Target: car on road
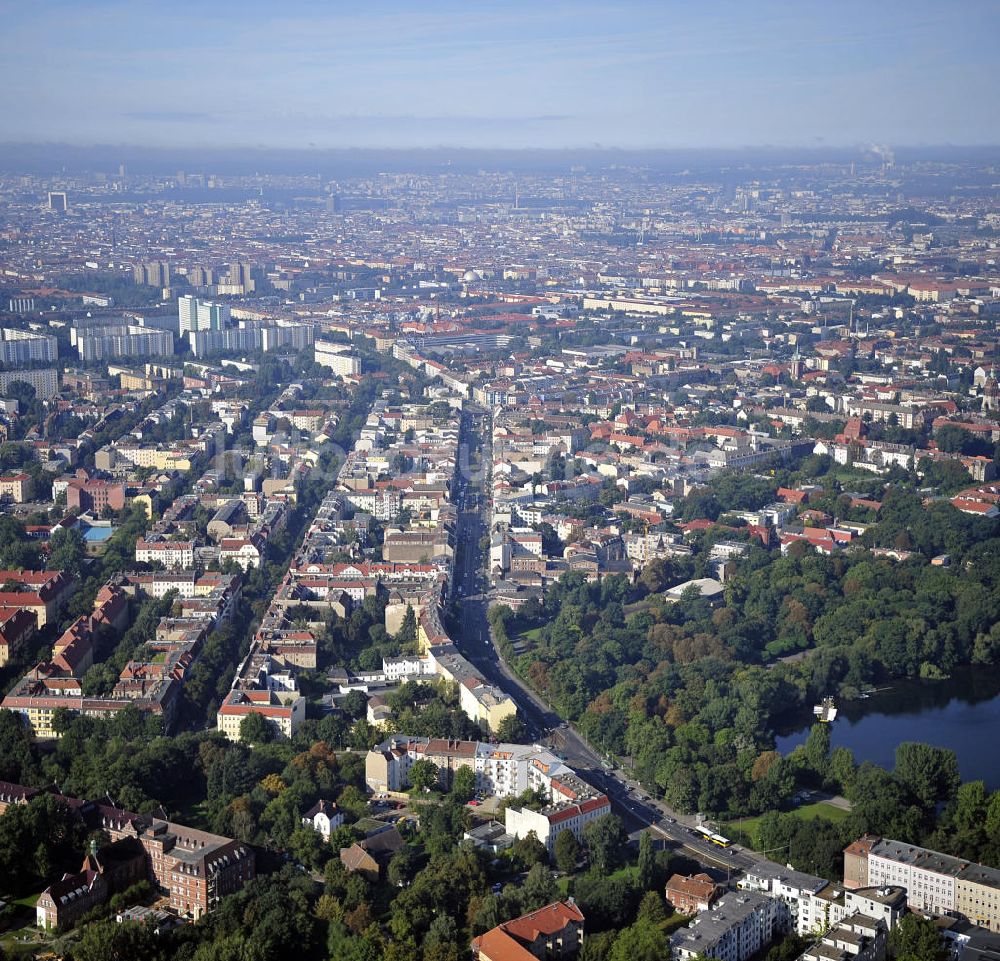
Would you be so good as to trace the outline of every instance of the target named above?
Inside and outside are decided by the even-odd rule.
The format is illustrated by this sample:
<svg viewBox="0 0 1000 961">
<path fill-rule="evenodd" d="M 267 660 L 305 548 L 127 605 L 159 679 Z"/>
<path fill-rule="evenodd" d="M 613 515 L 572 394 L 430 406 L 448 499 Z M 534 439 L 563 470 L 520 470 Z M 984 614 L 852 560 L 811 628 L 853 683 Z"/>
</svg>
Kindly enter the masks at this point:
<svg viewBox="0 0 1000 961">
<path fill-rule="evenodd" d="M 468 806 L 476 807 L 480 806 L 481 802 L 474 798 L 467 802 Z"/>
</svg>

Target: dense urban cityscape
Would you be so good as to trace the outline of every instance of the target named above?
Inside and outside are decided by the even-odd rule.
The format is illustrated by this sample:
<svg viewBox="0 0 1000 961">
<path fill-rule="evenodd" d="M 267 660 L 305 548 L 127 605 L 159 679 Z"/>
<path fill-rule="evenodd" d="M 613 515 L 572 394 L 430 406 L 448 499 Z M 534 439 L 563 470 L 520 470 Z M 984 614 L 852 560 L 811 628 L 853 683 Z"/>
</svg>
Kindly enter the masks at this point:
<svg viewBox="0 0 1000 961">
<path fill-rule="evenodd" d="M 817 4 L 564 0 L 211 3 L 50 2 L 5 5 L 0 166 L 0 961 L 1000 961 L 1000 70 L 1000 6 L 989 0 Z"/>
<path fill-rule="evenodd" d="M 1000 947 L 1000 790 L 994 754 L 977 750 L 1000 696 L 1000 389 L 997 382 L 1000 232 L 995 166 L 959 152 L 947 162 L 875 148 L 842 158 L 713 165 L 571 163 L 559 170 L 426 169 L 333 177 L 116 169 L 9 176 L 2 182 L 2 576 L 0 596 L 0 890 L 5 954 L 72 957 L 409 958 L 696 958 L 828 961 L 988 957 Z M 843 727 L 919 704 L 927 689 L 975 714 L 953 741 L 899 737 L 889 763 L 839 742 Z"/>
</svg>

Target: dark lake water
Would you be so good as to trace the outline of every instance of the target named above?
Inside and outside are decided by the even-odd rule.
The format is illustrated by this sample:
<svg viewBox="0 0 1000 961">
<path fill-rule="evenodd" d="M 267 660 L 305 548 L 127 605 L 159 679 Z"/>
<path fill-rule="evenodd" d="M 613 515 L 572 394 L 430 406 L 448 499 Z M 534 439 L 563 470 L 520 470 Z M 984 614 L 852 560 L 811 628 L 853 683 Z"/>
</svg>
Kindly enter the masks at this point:
<svg viewBox="0 0 1000 961">
<path fill-rule="evenodd" d="M 889 770 L 893 769 L 895 748 L 901 741 L 919 741 L 955 751 L 963 780 L 984 780 L 988 789 L 1000 789 L 1000 667 L 965 668 L 946 681 L 913 681 L 895 682 L 891 690 L 877 693 L 867 699 L 838 703 L 839 714 L 832 726 L 832 746 L 852 749 L 856 762 L 871 761 Z M 812 721 L 804 716 L 797 727 L 782 730 L 776 740 L 778 750 L 785 755 L 806 739 Z"/>
</svg>

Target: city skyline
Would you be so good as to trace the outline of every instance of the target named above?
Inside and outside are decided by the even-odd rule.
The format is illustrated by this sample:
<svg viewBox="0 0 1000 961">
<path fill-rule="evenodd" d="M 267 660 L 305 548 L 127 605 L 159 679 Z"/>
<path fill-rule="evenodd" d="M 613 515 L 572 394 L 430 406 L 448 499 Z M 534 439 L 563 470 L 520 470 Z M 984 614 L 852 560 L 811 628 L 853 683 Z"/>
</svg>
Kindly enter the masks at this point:
<svg viewBox="0 0 1000 961">
<path fill-rule="evenodd" d="M 771 146 L 834 146 L 864 143 L 973 145 L 995 142 L 1000 114 L 994 38 L 1000 23 L 997 5 L 970 0 L 942 10 L 927 3 L 844 4 L 791 11 L 778 3 L 688 5 L 632 1 L 614 9 L 592 2 L 474 8 L 438 1 L 418 7 L 392 2 L 367 10 L 294 1 L 275 13 L 269 5 L 222 3 L 205 10 L 185 1 L 164 9 L 115 2 L 7 7 L 8 49 L 1 100 L 7 141 L 207 146 L 297 147 L 649 148 Z"/>
</svg>

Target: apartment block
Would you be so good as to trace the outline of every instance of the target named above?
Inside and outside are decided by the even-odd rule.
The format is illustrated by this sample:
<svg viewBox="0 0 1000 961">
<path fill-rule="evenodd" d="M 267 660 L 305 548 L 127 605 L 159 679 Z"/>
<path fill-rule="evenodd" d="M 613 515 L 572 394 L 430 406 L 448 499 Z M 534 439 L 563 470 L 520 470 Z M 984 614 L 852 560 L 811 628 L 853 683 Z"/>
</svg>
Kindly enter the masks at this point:
<svg viewBox="0 0 1000 961">
<path fill-rule="evenodd" d="M 20 504 L 30 500 L 34 494 L 32 478 L 28 474 L 20 473 L 12 475 L 0 476 L 0 501 L 10 501 Z"/>
<path fill-rule="evenodd" d="M 799 956 L 798 961 L 884 961 L 887 951 L 887 929 L 884 920 L 869 917 L 856 911 L 842 920 L 821 935 L 818 940 Z"/>
<path fill-rule="evenodd" d="M 11 608 L 0 608 L 0 667 L 4 666 L 13 657 L 17 657 L 27 642 L 37 631 L 37 617 L 35 613 L 23 608 L 13 607 Z"/>
<path fill-rule="evenodd" d="M 68 602 L 73 590 L 73 579 L 62 571 L 38 571 L 2 570 L 0 574 L 0 582 L 9 588 L 15 588 L 0 593 L 0 609 L 20 608 L 35 613 L 39 629 L 56 619 Z"/>
<path fill-rule="evenodd" d="M 803 937 L 815 936 L 855 912 L 884 921 L 888 929 L 893 928 L 906 909 L 907 901 L 905 890 L 897 886 L 862 886 L 852 889 L 846 885 L 832 884 L 825 879 L 766 860 L 755 863 L 739 882 L 738 888 L 765 894 L 781 902 L 787 911 L 791 929 Z"/>
<path fill-rule="evenodd" d="M 240 727 L 244 718 L 251 714 L 259 714 L 272 726 L 279 737 L 287 739 L 292 737 L 305 718 L 305 700 L 297 691 L 287 692 L 272 689 L 258 690 L 242 690 L 233 688 L 225 697 L 217 713 L 217 728 L 231 741 L 240 742 Z"/>
<path fill-rule="evenodd" d="M 0 361 L 6 364 L 14 365 L 32 362 L 52 362 L 58 360 L 58 342 L 55 337 L 17 329 L 3 328 L 0 332 Z"/>
<path fill-rule="evenodd" d="M 497 926 L 472 940 L 473 961 L 562 961 L 576 956 L 582 948 L 584 939 L 584 916 L 574 901 L 570 899 L 564 902 L 556 902 Z"/>
<path fill-rule="evenodd" d="M 682 960 L 698 957 L 709 957 L 725 961 L 745 961 L 768 945 L 776 935 L 785 931 L 786 915 L 780 901 L 755 892 L 743 891 L 725 895 L 710 910 L 697 915 L 689 927 L 681 929 L 670 938 L 673 956 Z"/>
<path fill-rule="evenodd" d="M 136 543 L 135 552 L 135 558 L 137 562 L 148 563 L 161 563 L 164 567 L 173 568 L 189 569 L 194 567 L 194 551 L 195 543 L 191 541 L 149 541 L 140 538 Z"/>
<path fill-rule="evenodd" d="M 360 361 L 358 357 L 350 353 L 350 346 L 321 340 L 316 340 L 314 346 L 314 358 L 316 363 L 328 368 L 337 376 L 342 378 L 359 376 L 360 372 Z"/>
<path fill-rule="evenodd" d="M 551 853 L 558 833 L 569 828 L 579 839 L 584 825 L 611 810 L 608 798 L 577 775 L 551 752 L 535 745 L 465 741 L 394 736 L 369 751 L 366 757 L 366 783 L 371 791 L 403 791 L 409 786 L 409 770 L 417 760 L 428 759 L 437 767 L 442 786 L 449 786 L 458 768 L 467 767 L 475 772 L 477 790 L 499 797 L 514 797 L 528 790 L 538 790 L 549 797 L 550 803 L 540 811 L 508 806 L 505 817 L 506 831 L 516 837 L 526 837 L 532 830 Z"/>
<path fill-rule="evenodd" d="M 182 336 L 191 332 L 208 331 L 221 331 L 229 326 L 231 317 L 230 306 L 200 299 L 190 295 L 185 295 L 178 298 L 178 309 L 179 329 Z"/>
<path fill-rule="evenodd" d="M 844 853 L 844 887 L 895 885 L 905 889 L 911 909 L 935 914 L 958 913 L 975 924 L 993 931 L 1000 931 L 1000 870 L 900 841 L 871 836 L 866 836 L 848 846 Z"/>
<path fill-rule="evenodd" d="M 38 399 L 45 400 L 51 399 L 58 391 L 58 374 L 56 370 L 51 368 L 33 370 L 17 370 L 0 372 L 0 394 L 6 393 L 13 382 L 18 381 L 27 383 L 34 388 Z"/>
<path fill-rule="evenodd" d="M 173 334 L 168 331 L 152 329 L 132 324 L 121 324 L 112 326 L 71 329 L 71 343 L 77 350 L 81 360 L 95 361 L 132 356 L 151 357 L 173 355 L 175 348 Z"/>
</svg>

